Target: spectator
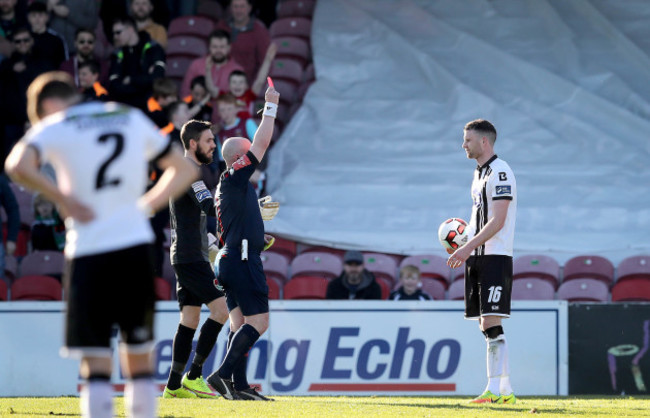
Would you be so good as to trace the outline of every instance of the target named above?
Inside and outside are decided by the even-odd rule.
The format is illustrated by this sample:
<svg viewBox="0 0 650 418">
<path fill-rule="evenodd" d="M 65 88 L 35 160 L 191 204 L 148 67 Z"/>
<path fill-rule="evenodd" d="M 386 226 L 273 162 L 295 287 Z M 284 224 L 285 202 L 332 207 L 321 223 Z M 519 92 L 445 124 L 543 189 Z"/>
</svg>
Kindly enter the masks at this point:
<svg viewBox="0 0 650 418">
<path fill-rule="evenodd" d="M 152 18 L 152 14 L 154 7 L 151 0 L 132 0 L 131 5 L 131 15 L 136 22 L 138 31 L 144 31 L 148 33 L 152 39 L 159 43 L 164 49 L 167 45 L 167 31 L 165 27 L 155 22 Z"/>
<path fill-rule="evenodd" d="M 9 180 L 4 173 L 0 173 L 0 206 L 3 208 L 6 215 L 7 233 L 6 243 L 3 243 L 0 239 L 0 278 L 4 278 L 5 268 L 5 255 L 13 255 L 15 251 L 17 238 L 20 226 L 20 220 L 19 207 L 15 196 L 9 184 Z"/>
<path fill-rule="evenodd" d="M 244 70 L 249 80 L 255 80 L 264 60 L 270 43 L 270 35 L 268 30 L 262 22 L 251 16 L 252 5 L 251 0 L 231 0 L 229 8 L 230 16 L 227 21 L 220 21 L 217 25 L 217 29 L 221 29 L 230 33 L 230 37 L 232 44 L 232 56 L 234 60 L 244 67 Z"/>
<path fill-rule="evenodd" d="M 89 60 L 80 64 L 78 70 L 80 82 L 80 86 L 84 101 L 92 101 L 94 100 L 105 101 L 109 100 L 108 92 L 99 81 L 99 63 L 94 60 Z"/>
<path fill-rule="evenodd" d="M 188 105 L 183 101 L 175 101 L 167 106 L 167 116 L 170 123 L 161 129 L 161 133 L 168 135 L 171 141 L 182 146 L 180 134 L 182 126 L 191 119 Z"/>
<path fill-rule="evenodd" d="M 5 156 L 19 138 L 23 136 L 27 122 L 26 103 L 26 94 L 28 86 L 40 74 L 53 69 L 51 65 L 33 54 L 34 40 L 28 28 L 24 27 L 15 30 L 12 39 L 15 49 L 11 56 L 0 63 L 0 119 L 4 123 Z"/>
<path fill-rule="evenodd" d="M 210 102 L 211 96 L 208 91 L 205 82 L 205 76 L 198 76 L 191 80 L 191 91 L 190 95 L 184 97 L 183 100 L 191 108 L 197 105 L 202 104 L 200 108 L 198 108 L 196 113 L 191 116 L 195 118 L 204 121 L 211 121 L 213 113 L 213 108 Z"/>
<path fill-rule="evenodd" d="M 17 0 L 0 0 L 0 61 L 5 58 L 10 56 L 14 49 L 11 41 L 14 32 L 17 28 L 27 26 L 26 14 L 19 12 L 16 7 Z"/>
<path fill-rule="evenodd" d="M 220 93 L 228 90 L 229 84 L 229 74 L 236 70 L 244 70 L 241 66 L 230 57 L 231 46 L 229 33 L 221 30 L 214 30 L 209 37 L 209 51 L 207 56 L 195 59 L 190 65 L 183 80 L 181 88 L 181 98 L 190 94 L 190 82 L 197 76 L 204 75 L 206 79 L 206 86 L 213 98 L 217 98 Z"/>
<path fill-rule="evenodd" d="M 219 161 L 220 172 L 225 169 L 225 162 L 221 153 L 221 149 L 225 140 L 231 137 L 243 137 L 249 139 L 253 138 L 257 128 L 256 122 L 249 118 L 242 118 L 238 117 L 237 99 L 232 94 L 227 93 L 217 98 L 217 109 L 221 126 L 216 135 L 217 150 L 214 152 L 218 154 L 218 158 L 214 158 L 213 161 Z"/>
<path fill-rule="evenodd" d="M 46 250 L 63 251 L 65 244 L 65 226 L 56 209 L 54 203 L 41 194 L 37 194 L 34 199 L 34 212 L 35 218 L 31 228 L 31 242 L 33 250 Z"/>
<path fill-rule="evenodd" d="M 150 119 L 160 128 L 165 127 L 169 122 L 167 115 L 167 106 L 174 102 L 178 101 L 178 97 L 177 86 L 173 80 L 169 78 L 164 77 L 154 80 L 153 85 L 153 93 L 147 103 L 147 113 Z"/>
<path fill-rule="evenodd" d="M 358 251 L 347 251 L 344 255 L 344 265 L 342 274 L 328 284 L 326 295 L 326 299 L 347 299 L 351 300 L 368 299 L 377 300 L 381 299 L 381 287 L 376 281 L 374 276 L 371 272 L 364 268 L 364 261 L 363 254 Z"/>
<path fill-rule="evenodd" d="M 99 77 L 99 82 L 105 84 L 108 80 L 108 65 L 106 61 L 101 59 L 94 54 L 94 49 L 96 42 L 96 36 L 91 29 L 81 28 L 76 31 L 75 42 L 76 53 L 71 55 L 69 59 L 63 62 L 59 69 L 68 73 L 72 76 L 77 87 L 81 87 L 78 73 L 79 65 L 89 60 L 96 60 L 99 65 L 100 70 Z"/>
<path fill-rule="evenodd" d="M 66 44 L 62 37 L 52 29 L 48 28 L 49 14 L 45 3 L 38 1 L 34 1 L 28 7 L 27 18 L 29 22 L 34 40 L 34 54 L 49 62 L 55 68 L 59 68 L 62 63 L 69 58 Z"/>
<path fill-rule="evenodd" d="M 401 286 L 396 290 L 391 293 L 388 299 L 391 300 L 432 300 L 432 297 L 428 294 L 420 289 L 421 283 L 420 271 L 416 266 L 410 265 L 406 265 L 400 269 L 400 282 Z"/>
<path fill-rule="evenodd" d="M 137 32 L 135 22 L 130 18 L 117 18 L 113 24 L 114 43 L 117 49 L 112 55 L 109 76 L 109 92 L 113 100 L 125 103 L 146 111 L 146 104 L 148 99 L 152 94 L 153 81 L 164 76 L 165 72 L 165 52 L 157 42 L 151 40 L 147 32 Z"/>
<path fill-rule="evenodd" d="M 89 0 L 47 0 L 47 5 L 48 9 L 51 14 L 50 23 L 50 27 L 63 37 L 70 53 L 76 52 L 75 38 L 78 30 L 82 28 L 95 28 L 98 23 L 99 1 Z M 106 1 L 105 3 L 114 3 Z"/>
</svg>

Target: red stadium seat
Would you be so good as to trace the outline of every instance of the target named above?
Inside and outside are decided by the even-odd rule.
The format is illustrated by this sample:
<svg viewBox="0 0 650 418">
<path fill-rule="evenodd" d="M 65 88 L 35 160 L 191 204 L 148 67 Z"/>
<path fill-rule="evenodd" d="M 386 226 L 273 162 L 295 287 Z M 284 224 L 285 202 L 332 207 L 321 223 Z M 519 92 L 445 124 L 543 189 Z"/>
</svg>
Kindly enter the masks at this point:
<svg viewBox="0 0 650 418">
<path fill-rule="evenodd" d="M 429 254 L 427 255 L 417 255 L 409 256 L 402 260 L 400 264 L 400 269 L 407 265 L 412 265 L 419 268 L 421 274 L 421 278 L 425 278 L 436 279 L 442 282 L 446 290 L 450 283 L 451 270 L 446 263 L 446 258 L 437 255 Z"/>
<path fill-rule="evenodd" d="M 559 283 L 560 273 L 560 267 L 557 261 L 551 257 L 543 255 L 525 255 L 516 258 L 513 262 L 513 279 L 528 278 L 538 278 L 546 280 L 553 285 L 554 289 L 557 289 Z"/>
<path fill-rule="evenodd" d="M 161 277 L 155 277 L 155 290 L 156 300 L 171 300 L 171 286 L 169 282 L 165 279 Z"/>
<path fill-rule="evenodd" d="M 5 263 L 4 274 L 5 278 L 11 281 L 17 277 L 18 273 L 18 263 L 16 257 L 12 255 L 5 255 Z"/>
<path fill-rule="evenodd" d="M 309 44 L 304 38 L 285 36 L 281 36 L 273 39 L 272 42 L 276 44 L 277 46 L 276 58 L 289 58 L 297 61 L 304 67 L 308 65 L 311 61 L 311 52 Z"/>
<path fill-rule="evenodd" d="M 571 258 L 565 263 L 563 273 L 563 282 L 577 278 L 594 278 L 602 281 L 609 285 L 613 284 L 614 278 L 614 266 L 609 260 L 601 256 L 591 255 L 582 255 Z"/>
<path fill-rule="evenodd" d="M 591 278 L 579 278 L 563 282 L 559 287 L 557 293 L 558 299 L 565 300 L 572 302 L 606 302 L 609 297 L 609 290 L 607 284 L 599 280 Z"/>
<path fill-rule="evenodd" d="M 364 267 L 375 275 L 376 278 L 383 278 L 387 280 L 389 284 L 389 289 L 392 288 L 397 280 L 396 276 L 397 274 L 397 263 L 393 257 L 382 253 L 364 253 Z"/>
<path fill-rule="evenodd" d="M 290 106 L 295 102 L 298 96 L 298 89 L 297 85 L 292 82 L 283 79 L 274 80 L 275 89 L 280 93 L 280 102 Z M 264 91 L 261 91 L 258 97 L 263 99 L 264 95 Z"/>
<path fill-rule="evenodd" d="M 650 255 L 638 255 L 625 258 L 619 264 L 616 271 L 617 275 L 616 283 L 620 282 L 624 280 L 641 278 L 650 279 Z"/>
<path fill-rule="evenodd" d="M 308 246 L 303 245 L 299 252 L 300 254 L 314 252 L 326 252 L 338 256 L 342 261 L 345 250 L 341 249 L 328 247 L 324 246 Z"/>
<path fill-rule="evenodd" d="M 311 36 L 311 20 L 306 18 L 298 17 L 289 17 L 285 18 L 280 18 L 274 21 L 271 25 L 269 31 L 272 39 L 279 37 L 290 36 L 299 37 L 309 41 Z"/>
<path fill-rule="evenodd" d="M 52 277 L 46 276 L 32 275 L 34 276 L 22 276 L 15 280 L 11 287 L 11 300 L 41 300 L 45 301 L 49 300 L 53 301 L 62 300 L 62 287 L 60 282 Z"/>
<path fill-rule="evenodd" d="M 7 301 L 8 299 L 8 286 L 4 279 L 0 279 L 0 301 Z"/>
<path fill-rule="evenodd" d="M 198 58 L 207 54 L 208 47 L 205 39 L 187 35 L 181 35 L 169 38 L 166 49 L 166 53 L 168 57 L 173 56 L 184 56 L 194 58 Z"/>
<path fill-rule="evenodd" d="M 214 29 L 215 25 L 213 21 L 209 18 L 204 16 L 180 16 L 173 19 L 170 23 L 168 31 L 168 38 L 180 35 L 189 35 L 207 39 L 210 34 Z"/>
<path fill-rule="evenodd" d="M 269 250 L 263 252 L 261 256 L 264 270 L 267 277 L 277 279 L 282 284 L 288 280 L 288 276 L 289 262 L 286 256 L 276 252 Z"/>
<path fill-rule="evenodd" d="M 391 290 L 393 283 L 386 278 L 384 277 L 375 277 L 376 281 L 379 285 L 381 289 L 381 299 L 383 300 L 387 300 L 390 295 Z"/>
<path fill-rule="evenodd" d="M 421 281 L 422 284 L 421 289 L 422 291 L 427 293 L 435 300 L 445 300 L 445 291 L 446 287 L 440 280 L 436 279 L 426 278 L 422 278 Z"/>
<path fill-rule="evenodd" d="M 462 279 L 460 280 L 456 280 L 451 283 L 448 290 L 448 300 L 464 300 L 465 287 L 465 283 Z"/>
<path fill-rule="evenodd" d="M 316 3 L 316 0 L 283 0 L 278 3 L 276 13 L 277 18 L 298 17 L 303 17 L 311 19 L 313 15 Z"/>
<path fill-rule="evenodd" d="M 34 218 L 34 206 L 33 208 L 34 193 L 20 185 L 13 182 L 9 182 L 9 185 L 14 194 L 19 207 L 21 222 L 26 228 L 31 228 Z"/>
<path fill-rule="evenodd" d="M 296 242 L 291 240 L 276 236 L 274 236 L 275 240 L 274 245 L 269 249 L 272 251 L 286 256 L 288 260 L 292 260 L 297 254 Z"/>
<path fill-rule="evenodd" d="M 612 302 L 629 301 L 650 301 L 650 280 L 646 279 L 627 279 L 619 283 L 615 283 L 611 290 Z"/>
<path fill-rule="evenodd" d="M 28 252 L 31 234 L 31 230 L 24 225 L 21 225 L 18 234 L 16 241 L 16 249 L 14 253 L 14 257 L 21 257 L 25 256 Z M 6 242 L 8 230 L 7 228 L 7 224 L 6 222 L 2 224 L 2 236 L 3 242 L 7 243 Z M 1 216 L 5 216 L 4 214 Z"/>
<path fill-rule="evenodd" d="M 292 83 L 297 88 L 300 84 L 303 78 L 303 69 L 301 64 L 299 61 L 289 58 L 276 58 L 272 63 L 269 72 L 269 76 L 273 79 L 274 83 L 279 80 L 283 80 Z"/>
<path fill-rule="evenodd" d="M 310 62 L 305 69 L 304 75 L 303 82 L 312 82 L 316 81 L 315 67 L 313 63 L 314 62 Z"/>
<path fill-rule="evenodd" d="M 283 292 L 285 300 L 296 299 L 325 299 L 327 288 L 329 282 L 327 279 L 320 277 L 303 276 L 299 277 L 296 277 L 288 281 L 284 286 Z"/>
<path fill-rule="evenodd" d="M 167 57 L 166 72 L 166 76 L 169 77 L 182 80 L 189 67 L 191 63 L 195 58 L 184 56 L 171 56 Z"/>
<path fill-rule="evenodd" d="M 198 0 L 196 6 L 196 15 L 206 17 L 210 19 L 216 23 L 224 17 L 224 12 L 223 8 L 220 3 L 216 0 Z"/>
<path fill-rule="evenodd" d="M 20 265 L 20 276 L 25 276 L 38 275 L 54 277 L 60 279 L 63 272 L 65 261 L 63 252 L 44 250 L 42 251 L 35 251 L 24 256 Z"/>
<path fill-rule="evenodd" d="M 555 288 L 552 283 L 547 280 L 538 278 L 519 278 L 521 279 L 514 280 L 512 284 L 512 300 L 553 300 L 555 297 Z"/>
<path fill-rule="evenodd" d="M 306 94 L 313 83 L 314 82 L 303 82 L 299 87 L 297 92 L 296 103 L 294 103 L 294 107 L 297 103 L 299 108 L 299 104 L 303 101 Z M 293 110 L 292 115 L 296 112 L 294 111 Z"/>
<path fill-rule="evenodd" d="M 331 279 L 337 277 L 341 274 L 343 267 L 342 259 L 332 254 L 323 252 L 310 252 L 297 255 L 292 261 L 290 267 L 292 280 L 297 276 L 318 276 L 327 279 Z"/>
<path fill-rule="evenodd" d="M 267 283 L 269 290 L 268 298 L 273 300 L 277 300 L 281 298 L 281 294 L 280 296 L 282 284 L 277 278 L 267 276 L 266 281 L 267 279 Z"/>
</svg>

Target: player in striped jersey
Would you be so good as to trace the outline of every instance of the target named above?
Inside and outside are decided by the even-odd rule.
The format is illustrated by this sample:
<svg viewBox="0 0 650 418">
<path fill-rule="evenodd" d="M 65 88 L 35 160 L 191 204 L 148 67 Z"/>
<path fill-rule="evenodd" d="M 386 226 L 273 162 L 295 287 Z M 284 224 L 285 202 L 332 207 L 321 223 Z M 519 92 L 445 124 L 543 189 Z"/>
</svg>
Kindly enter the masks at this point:
<svg viewBox="0 0 650 418">
<path fill-rule="evenodd" d="M 476 159 L 478 166 L 475 171 L 471 189 L 473 207 L 469 227 L 470 241 L 455 251 L 451 250 L 448 265 L 454 269 L 465 263 L 465 318 L 478 319 L 480 328 L 486 338 L 488 383 L 483 394 L 474 399 L 472 403 L 515 403 L 516 399 L 510 384 L 507 344 L 502 326 L 502 318 L 509 317 L 512 285 L 512 259 L 517 200 L 516 180 L 512 170 L 506 162 L 498 158 L 493 149 L 497 135 L 495 127 L 487 120 L 478 119 L 467 123 L 464 128 L 463 148 L 470 159 Z"/>
</svg>

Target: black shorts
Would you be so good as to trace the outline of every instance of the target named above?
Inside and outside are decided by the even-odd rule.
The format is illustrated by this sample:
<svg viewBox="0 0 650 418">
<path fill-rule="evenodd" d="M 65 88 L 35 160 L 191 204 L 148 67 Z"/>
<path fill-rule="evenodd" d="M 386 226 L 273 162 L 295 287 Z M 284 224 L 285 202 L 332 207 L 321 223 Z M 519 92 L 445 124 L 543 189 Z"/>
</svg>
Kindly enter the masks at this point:
<svg viewBox="0 0 650 418">
<path fill-rule="evenodd" d="M 513 267 L 512 257 L 504 255 L 484 255 L 482 256 L 470 256 L 465 265 L 465 317 L 469 319 L 476 319 L 480 316 L 498 316 L 509 317 L 511 300 Z"/>
<path fill-rule="evenodd" d="M 226 300 L 229 311 L 239 307 L 244 317 L 269 312 L 268 294 L 269 290 L 266 279 L 260 254 L 251 252 L 247 261 L 242 261 L 240 253 L 234 252 L 221 252 L 219 255 L 219 281 L 224 288 L 226 296 Z"/>
<path fill-rule="evenodd" d="M 120 250 L 80 257 L 66 261 L 63 279 L 68 299 L 66 317 L 66 331 L 64 355 L 96 355 L 103 356 L 111 354 L 110 341 L 114 324 L 120 326 L 122 341 L 131 346 L 130 349 L 150 349 L 153 342 L 153 323 L 155 302 L 154 275 L 151 245 L 144 244 Z"/>
<path fill-rule="evenodd" d="M 176 264 L 172 265 L 176 276 L 177 284 L 177 297 L 181 310 L 183 306 L 200 306 L 211 302 L 225 295 L 217 287 L 218 283 L 209 262 L 204 261 L 190 263 Z"/>
</svg>

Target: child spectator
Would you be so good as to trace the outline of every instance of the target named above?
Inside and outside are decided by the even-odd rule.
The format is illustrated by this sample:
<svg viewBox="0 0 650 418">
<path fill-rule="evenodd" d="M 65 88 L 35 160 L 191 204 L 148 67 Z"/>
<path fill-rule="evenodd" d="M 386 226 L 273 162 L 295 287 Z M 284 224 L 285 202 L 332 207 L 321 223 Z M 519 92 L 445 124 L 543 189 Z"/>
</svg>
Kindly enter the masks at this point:
<svg viewBox="0 0 650 418">
<path fill-rule="evenodd" d="M 80 87 L 84 101 L 91 101 L 96 100 L 105 101 L 109 101 L 108 91 L 103 87 L 99 81 L 100 73 L 100 64 L 94 60 L 88 60 L 79 64 L 78 72 Z"/>
<path fill-rule="evenodd" d="M 202 105 L 193 116 L 193 118 L 205 121 L 210 121 L 212 117 L 213 108 L 210 102 L 211 96 L 206 86 L 205 76 L 198 76 L 193 78 L 190 85 L 191 89 L 190 94 L 183 98 L 184 102 L 187 103 L 190 108 L 192 108 L 198 104 Z"/>
<path fill-rule="evenodd" d="M 256 123 L 251 118 L 242 118 L 238 117 L 237 99 L 231 93 L 227 93 L 217 98 L 217 109 L 221 126 L 216 135 L 217 148 L 215 152 L 219 156 L 213 160 L 219 162 L 220 171 L 224 170 L 226 166 L 221 153 L 221 147 L 226 139 L 232 137 L 242 137 L 250 139 L 254 137 L 257 127 Z"/>
<path fill-rule="evenodd" d="M 420 289 L 421 284 L 420 271 L 416 266 L 410 265 L 406 265 L 400 269 L 400 280 L 401 286 L 390 294 L 388 300 L 432 300 L 432 297 L 428 294 Z"/>
<path fill-rule="evenodd" d="M 34 41 L 33 53 L 49 63 L 54 68 L 59 68 L 62 63 L 68 59 L 67 47 L 62 37 L 57 33 L 48 27 L 48 23 L 50 17 L 45 3 L 39 1 L 35 1 L 28 5 L 27 17 L 31 30 Z"/>
<path fill-rule="evenodd" d="M 153 91 L 152 95 L 148 100 L 147 105 L 148 115 L 153 122 L 160 128 L 165 127 L 169 122 L 167 115 L 166 107 L 172 103 L 178 101 L 178 90 L 177 86 L 173 80 L 164 76 L 153 81 Z"/>
<path fill-rule="evenodd" d="M 177 143 L 178 145 L 182 146 L 180 134 L 182 126 L 191 119 L 188 106 L 184 101 L 177 101 L 167 105 L 167 116 L 170 123 L 160 130 L 161 133 L 169 136 L 170 140 Z"/>
<path fill-rule="evenodd" d="M 63 251 L 65 244 L 65 226 L 57 211 L 53 203 L 41 194 L 37 194 L 34 199 L 34 212 L 35 218 L 31 230 L 31 242 L 33 250 L 46 250 Z"/>
</svg>

